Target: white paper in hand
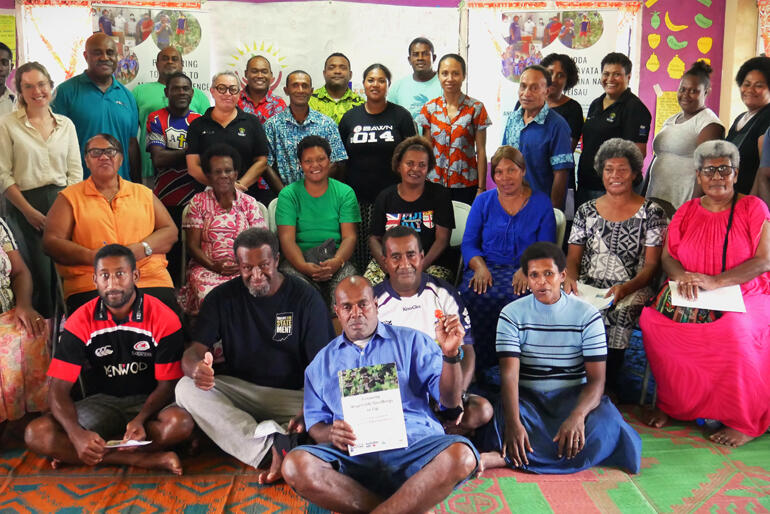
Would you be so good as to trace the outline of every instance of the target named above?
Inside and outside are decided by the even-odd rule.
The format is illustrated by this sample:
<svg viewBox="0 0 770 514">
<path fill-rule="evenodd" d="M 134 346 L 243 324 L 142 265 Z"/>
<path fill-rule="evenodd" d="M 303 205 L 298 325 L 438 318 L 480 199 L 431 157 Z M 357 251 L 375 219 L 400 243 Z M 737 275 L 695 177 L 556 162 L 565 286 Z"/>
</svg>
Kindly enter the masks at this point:
<svg viewBox="0 0 770 514">
<path fill-rule="evenodd" d="M 388 363 L 344 370 L 338 372 L 344 420 L 350 425 L 356 438 L 356 444 L 348 447 L 350 456 L 406 447 L 408 443 L 398 380 L 396 363 Z"/>
<path fill-rule="evenodd" d="M 669 281 L 669 285 L 671 290 L 671 301 L 673 305 L 678 306 L 694 308 L 699 308 L 727 312 L 746 312 L 740 285 L 729 286 L 708 291 L 699 289 L 697 299 L 693 300 L 689 300 L 682 296 L 678 291 L 678 285 L 676 281 Z"/>
<path fill-rule="evenodd" d="M 608 308 L 612 305 L 615 295 L 605 296 L 609 290 L 609 288 L 600 289 L 580 282 L 577 282 L 578 293 L 577 298 L 593 306 L 600 311 Z"/>
<path fill-rule="evenodd" d="M 106 442 L 105 447 L 110 449 L 123 448 L 144 446 L 152 443 L 152 441 L 146 441 L 128 440 L 124 441 L 120 440 L 111 440 Z"/>
</svg>

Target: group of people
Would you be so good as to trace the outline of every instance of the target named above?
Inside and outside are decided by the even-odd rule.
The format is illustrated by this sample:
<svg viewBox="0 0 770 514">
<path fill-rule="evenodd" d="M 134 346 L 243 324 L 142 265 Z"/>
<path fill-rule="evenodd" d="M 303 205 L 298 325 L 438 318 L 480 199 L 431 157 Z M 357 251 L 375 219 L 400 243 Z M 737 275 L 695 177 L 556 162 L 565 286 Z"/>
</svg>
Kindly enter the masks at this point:
<svg viewBox="0 0 770 514">
<path fill-rule="evenodd" d="M 17 108 L 0 119 L 0 182 L 8 203 L 6 221 L 0 221 L 0 340 L 4 346 L 1 420 L 49 410 L 26 427 L 27 446 L 61 464 L 126 464 L 183 472 L 175 446 L 191 439 L 196 426 L 224 451 L 259 469 L 262 484 L 284 478 L 299 494 L 331 510 L 427 510 L 481 469 L 506 466 L 542 473 L 567 473 L 602 464 L 640 470 L 641 440 L 612 404 L 631 334 L 638 323 L 658 387 L 658 405 L 644 419 L 659 427 L 668 419 L 714 419 L 725 425 L 708 435 L 715 442 L 738 447 L 770 427 L 770 383 L 763 372 L 770 363 L 767 316 L 770 305 L 770 216 L 763 191 L 770 190 L 770 152 L 759 152 L 770 121 L 770 58 L 750 58 L 736 77 L 747 109 L 728 132 L 706 105 L 711 69 L 700 61 L 683 75 L 678 93 L 681 109 L 654 138 L 655 159 L 645 184 L 643 165 L 652 116 L 629 88 L 631 60 L 611 52 L 601 61 L 603 94 L 592 102 L 585 121 L 579 104 L 564 93 L 578 82 L 576 65 L 567 55 L 551 54 L 520 74 L 518 106 L 506 121 L 502 144 L 489 159 L 494 188 L 487 190 L 486 129 L 491 123 L 483 103 L 462 93 L 467 63 L 455 53 L 436 59 L 431 41 L 417 37 L 408 47 L 413 74 L 394 83 L 387 66 L 372 63 L 362 74 L 365 98 L 350 90 L 351 62 L 338 52 L 324 62 L 324 86 L 314 90 L 311 75 L 298 69 L 285 76 L 287 103 L 271 93 L 274 79 L 268 59 L 254 55 L 246 65 L 244 86 L 232 71 L 213 75 L 209 100 L 192 86 L 178 51 L 169 45 L 157 55 L 158 81 L 129 91 L 114 78 L 117 56 L 113 39 L 99 32 L 86 42 L 87 71 L 54 88 L 47 70 L 34 61 L 16 69 Z M 348 369 L 395 362 L 408 440 L 403 449 L 351 456 L 357 429 L 344 420 L 338 373 Z M 739 285 L 747 308 L 745 314 L 674 306 L 671 289 L 690 299 L 700 291 Z M 575 189 L 576 211 L 564 253 L 556 230 L 568 189 Z M 462 240 L 460 268 L 448 248 L 457 204 L 469 207 Z M 45 345 L 59 295 L 64 299 L 66 321 L 53 356 Z M 613 304 L 600 311 L 578 298 L 586 285 L 607 290 Z M 112 449 L 128 440 L 149 442 L 139 450 Z M 84 398 L 73 401 L 72 387 L 80 378 Z M 582 138 L 582 154 L 575 164 L 572 153 Z M 710 348 L 708 340 L 720 340 L 727 351 Z M 154 177 L 154 189 L 141 185 L 141 177 Z M 659 281 L 661 268 L 676 287 Z M 0 77 L 6 51 L 0 45 Z"/>
</svg>

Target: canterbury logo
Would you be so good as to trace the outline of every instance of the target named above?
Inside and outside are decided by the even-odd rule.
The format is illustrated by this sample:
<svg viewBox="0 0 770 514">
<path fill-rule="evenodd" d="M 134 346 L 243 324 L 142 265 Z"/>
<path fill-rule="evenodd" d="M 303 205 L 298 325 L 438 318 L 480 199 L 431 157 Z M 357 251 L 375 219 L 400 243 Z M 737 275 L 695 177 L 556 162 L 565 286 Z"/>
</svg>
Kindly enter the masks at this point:
<svg viewBox="0 0 770 514">
<path fill-rule="evenodd" d="M 95 355 L 98 357 L 104 357 L 109 355 L 113 353 L 113 351 L 109 345 L 98 348 L 98 349 L 95 350 Z"/>
</svg>

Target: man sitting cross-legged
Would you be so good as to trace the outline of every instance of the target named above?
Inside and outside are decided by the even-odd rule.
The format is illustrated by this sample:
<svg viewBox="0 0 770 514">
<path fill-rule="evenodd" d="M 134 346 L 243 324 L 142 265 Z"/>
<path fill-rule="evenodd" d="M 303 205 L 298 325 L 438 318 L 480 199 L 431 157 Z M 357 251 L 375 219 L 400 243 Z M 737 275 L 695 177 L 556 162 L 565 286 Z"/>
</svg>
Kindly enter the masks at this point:
<svg viewBox="0 0 770 514">
<path fill-rule="evenodd" d="M 304 370 L 316 354 L 334 335 L 327 308 L 319 292 L 299 279 L 278 272 L 279 255 L 277 237 L 268 230 L 252 227 L 238 235 L 232 246 L 241 275 L 216 287 L 205 298 L 200 309 L 193 342 L 183 356 L 184 375 L 176 387 L 176 402 L 187 410 L 204 433 L 224 451 L 256 469 L 266 458 L 273 457 L 270 469 L 258 475 L 260 484 L 279 480 L 283 453 L 298 441 L 291 435 L 304 432 L 302 412 Z M 224 362 L 222 368 L 213 366 L 212 350 L 221 339 Z"/>
<path fill-rule="evenodd" d="M 382 239 L 385 261 L 385 270 L 388 274 L 388 279 L 374 287 L 378 308 L 378 318 L 383 324 L 410 327 L 421 331 L 437 340 L 437 324 L 444 318 L 458 318 L 465 331 L 462 347 L 463 355 L 461 363 L 463 395 L 463 410 L 438 408 L 433 410 L 444 426 L 447 433 L 466 434 L 488 422 L 494 413 L 488 400 L 480 396 L 467 393 L 475 370 L 475 356 L 470 327 L 470 319 L 461 298 L 449 283 L 423 272 L 424 253 L 417 232 L 411 228 L 400 225 L 386 231 Z"/>
<path fill-rule="evenodd" d="M 304 498 L 327 509 L 343 512 L 425 512 L 448 496 L 455 487 L 476 472 L 480 457 L 468 440 L 462 436 L 446 434 L 431 412 L 428 400 L 429 395 L 448 407 L 458 407 L 461 401 L 462 381 L 459 353 L 465 331 L 457 318 L 444 318 L 435 331 L 440 347 L 427 334 L 408 328 L 378 324 L 377 306 L 370 283 L 362 277 L 354 276 L 341 281 L 335 292 L 335 310 L 344 332 L 320 351 L 305 372 L 304 416 L 310 435 L 319 444 L 299 447 L 289 453 L 283 461 L 283 477 Z M 347 449 L 357 441 L 354 428 L 344 420 L 338 372 L 355 368 L 395 363 L 408 443 L 407 447 L 352 456 Z"/>
<path fill-rule="evenodd" d="M 26 428 L 25 441 L 28 449 L 53 458 L 52 464 L 55 469 L 59 462 L 92 465 L 100 463 L 165 469 L 175 474 L 182 474 L 181 462 L 175 453 L 160 450 L 179 444 L 190 436 L 193 425 L 187 413 L 172 405 L 175 383 L 182 375 L 180 360 L 183 352 L 183 341 L 180 321 L 173 311 L 156 298 L 138 291 L 135 285 L 139 277 L 133 252 L 124 246 L 111 244 L 100 248 L 94 259 L 94 280 L 99 296 L 80 307 L 67 320 L 48 372 L 52 378 L 49 395 L 50 413 L 31 422 Z M 90 366 L 88 389 L 92 391 L 82 400 L 73 403 L 69 392 L 84 366 Z M 152 442 L 139 448 L 111 449 L 104 442 L 109 438 Z"/>
</svg>

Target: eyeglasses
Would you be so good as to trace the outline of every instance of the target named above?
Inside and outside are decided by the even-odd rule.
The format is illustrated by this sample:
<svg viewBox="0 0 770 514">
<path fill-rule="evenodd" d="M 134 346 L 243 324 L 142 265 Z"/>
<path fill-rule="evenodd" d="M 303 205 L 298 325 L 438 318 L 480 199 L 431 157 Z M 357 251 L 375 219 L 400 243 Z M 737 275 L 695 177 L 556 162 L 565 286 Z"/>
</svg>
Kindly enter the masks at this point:
<svg viewBox="0 0 770 514">
<path fill-rule="evenodd" d="M 717 173 L 723 178 L 729 178 L 733 173 L 736 167 L 729 165 L 722 165 L 718 166 L 711 166 L 701 167 L 699 171 L 704 176 L 710 179 L 714 177 L 715 173 Z"/>
<path fill-rule="evenodd" d="M 0 65 L 4 66 L 8 66 L 12 65 L 13 61 L 12 59 L 4 58 L 0 58 Z"/>
<path fill-rule="evenodd" d="M 239 87 L 234 85 L 230 86 L 227 86 L 223 84 L 218 85 L 213 88 L 219 93 L 223 95 L 227 94 L 229 92 L 230 95 L 237 95 L 240 91 Z"/>
<path fill-rule="evenodd" d="M 116 156 L 118 152 L 117 148 L 111 147 L 105 148 L 91 148 L 86 152 L 90 157 L 94 158 L 98 158 L 102 156 L 102 155 L 106 155 L 107 157 L 112 158 Z"/>
</svg>

